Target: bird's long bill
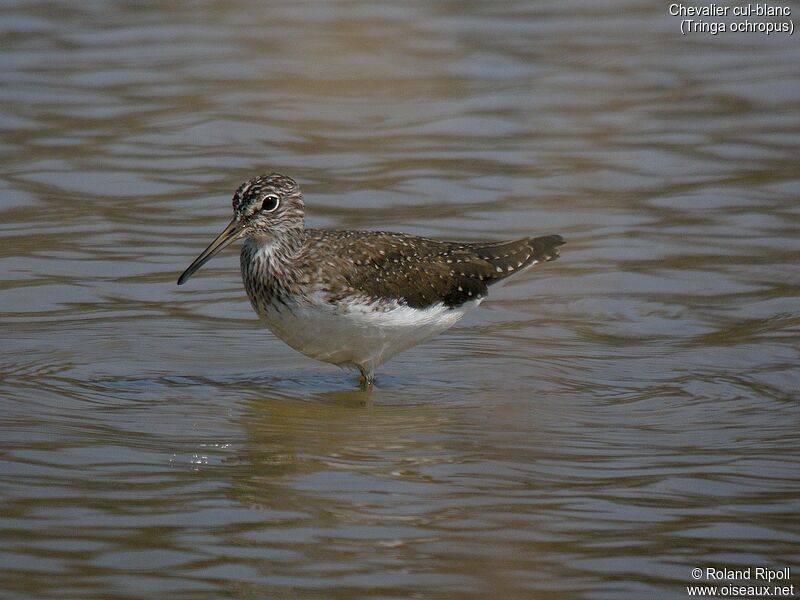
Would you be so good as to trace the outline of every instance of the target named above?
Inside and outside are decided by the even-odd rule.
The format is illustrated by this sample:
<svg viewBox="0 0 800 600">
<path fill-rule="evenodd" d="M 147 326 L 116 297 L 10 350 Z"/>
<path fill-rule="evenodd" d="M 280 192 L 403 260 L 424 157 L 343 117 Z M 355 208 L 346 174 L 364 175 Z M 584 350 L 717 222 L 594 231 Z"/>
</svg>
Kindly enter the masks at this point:
<svg viewBox="0 0 800 600">
<path fill-rule="evenodd" d="M 186 281 L 210 259 L 241 236 L 245 229 L 234 219 L 192 263 L 181 275 L 176 284 L 181 285 Z"/>
</svg>

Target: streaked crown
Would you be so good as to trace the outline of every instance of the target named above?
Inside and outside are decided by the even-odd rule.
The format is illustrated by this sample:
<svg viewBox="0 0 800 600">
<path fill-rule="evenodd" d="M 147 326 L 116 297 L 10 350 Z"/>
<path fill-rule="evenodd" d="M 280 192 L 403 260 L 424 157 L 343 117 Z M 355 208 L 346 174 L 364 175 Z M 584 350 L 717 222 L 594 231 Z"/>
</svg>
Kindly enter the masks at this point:
<svg viewBox="0 0 800 600">
<path fill-rule="evenodd" d="M 304 227 L 304 204 L 299 185 L 292 179 L 277 172 L 266 175 L 262 175 L 245 182 L 238 188 L 232 200 L 235 219 L 245 228 L 246 236 L 278 236 Z"/>
</svg>

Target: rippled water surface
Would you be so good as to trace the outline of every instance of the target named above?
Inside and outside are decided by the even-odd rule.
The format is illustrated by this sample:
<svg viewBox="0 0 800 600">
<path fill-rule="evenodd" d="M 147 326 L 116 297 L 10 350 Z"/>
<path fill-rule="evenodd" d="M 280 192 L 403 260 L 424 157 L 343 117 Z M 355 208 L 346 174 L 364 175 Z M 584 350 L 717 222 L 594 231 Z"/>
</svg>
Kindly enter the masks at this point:
<svg viewBox="0 0 800 600">
<path fill-rule="evenodd" d="M 70 3 L 4 2 L 0 11 L 0 153 L 0 594 L 4 598 L 622 598 L 685 597 L 692 567 L 795 567 L 793 584 L 800 585 L 800 468 L 798 461 L 800 330 L 800 54 L 796 35 L 681 35 L 665 4 L 641 1 L 587 2 L 340 2 Z M 229 219 L 231 194 L 242 180 L 274 169 L 295 177 L 305 189 L 309 224 L 326 227 L 398 230 L 448 239 L 498 239 L 557 232 L 568 238 L 560 260 L 524 273 L 447 333 L 385 364 L 372 393 L 358 391 L 354 375 L 296 354 L 260 327 L 244 297 L 235 250 L 229 250 L 179 289 L 174 280 Z"/>
</svg>

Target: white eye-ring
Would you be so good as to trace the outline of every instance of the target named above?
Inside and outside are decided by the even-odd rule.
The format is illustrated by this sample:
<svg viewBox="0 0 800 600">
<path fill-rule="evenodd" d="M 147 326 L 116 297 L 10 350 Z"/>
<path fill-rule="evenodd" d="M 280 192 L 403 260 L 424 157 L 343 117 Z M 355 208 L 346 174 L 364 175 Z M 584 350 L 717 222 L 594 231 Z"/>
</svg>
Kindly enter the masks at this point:
<svg viewBox="0 0 800 600">
<path fill-rule="evenodd" d="M 261 208 L 260 210 L 264 212 L 271 212 L 277 209 L 279 205 L 280 200 L 278 196 L 273 194 L 268 194 L 262 202 Z"/>
</svg>

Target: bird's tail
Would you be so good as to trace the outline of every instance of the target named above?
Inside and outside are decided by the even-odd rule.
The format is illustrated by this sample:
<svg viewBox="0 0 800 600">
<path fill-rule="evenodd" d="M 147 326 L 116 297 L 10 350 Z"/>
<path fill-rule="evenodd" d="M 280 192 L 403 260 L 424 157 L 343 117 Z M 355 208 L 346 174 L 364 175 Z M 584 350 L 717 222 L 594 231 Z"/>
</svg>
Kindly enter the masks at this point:
<svg viewBox="0 0 800 600">
<path fill-rule="evenodd" d="M 490 285 L 538 263 L 555 260 L 559 255 L 557 248 L 565 243 L 564 239 L 559 235 L 548 235 L 532 238 L 525 238 L 513 241 L 484 244 L 475 244 L 472 249 L 479 257 L 491 265 L 492 271 L 486 283 Z"/>
</svg>

